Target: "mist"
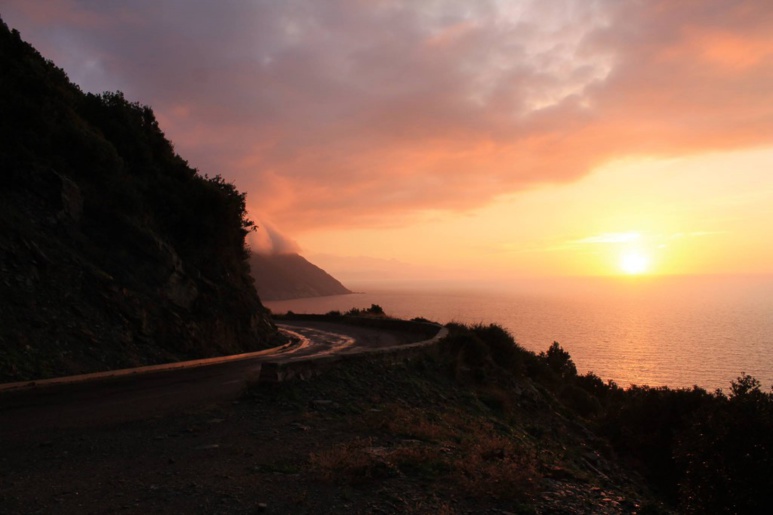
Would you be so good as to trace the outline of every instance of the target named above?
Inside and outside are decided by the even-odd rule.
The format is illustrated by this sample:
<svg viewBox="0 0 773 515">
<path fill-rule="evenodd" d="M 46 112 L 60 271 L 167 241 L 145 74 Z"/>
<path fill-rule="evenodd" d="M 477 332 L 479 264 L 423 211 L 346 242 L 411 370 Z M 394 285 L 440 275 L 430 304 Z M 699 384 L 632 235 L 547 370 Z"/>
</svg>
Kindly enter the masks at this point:
<svg viewBox="0 0 773 515">
<path fill-rule="evenodd" d="M 247 243 L 249 247 L 253 252 L 264 255 L 295 254 L 300 253 L 301 249 L 297 242 L 282 232 L 273 224 L 265 220 L 255 219 L 257 230 L 250 233 L 247 237 Z"/>
</svg>

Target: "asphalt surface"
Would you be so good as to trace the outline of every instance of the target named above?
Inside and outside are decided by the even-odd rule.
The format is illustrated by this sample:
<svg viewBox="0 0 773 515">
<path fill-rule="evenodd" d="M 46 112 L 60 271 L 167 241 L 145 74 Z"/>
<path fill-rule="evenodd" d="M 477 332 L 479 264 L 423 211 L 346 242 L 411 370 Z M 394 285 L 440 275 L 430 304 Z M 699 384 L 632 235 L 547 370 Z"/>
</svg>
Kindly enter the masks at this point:
<svg viewBox="0 0 773 515">
<path fill-rule="evenodd" d="M 248 381 L 257 379 L 262 363 L 268 361 L 291 360 L 367 348 L 388 347 L 422 339 L 416 335 L 323 322 L 280 323 L 281 328 L 296 338 L 293 344 L 245 355 L 158 366 L 87 377 L 61 378 L 20 387 L 0 389 L 0 442 L 7 443 L 24 438 L 26 434 L 58 428 L 93 427 L 143 419 L 235 400 L 243 393 Z"/>
</svg>

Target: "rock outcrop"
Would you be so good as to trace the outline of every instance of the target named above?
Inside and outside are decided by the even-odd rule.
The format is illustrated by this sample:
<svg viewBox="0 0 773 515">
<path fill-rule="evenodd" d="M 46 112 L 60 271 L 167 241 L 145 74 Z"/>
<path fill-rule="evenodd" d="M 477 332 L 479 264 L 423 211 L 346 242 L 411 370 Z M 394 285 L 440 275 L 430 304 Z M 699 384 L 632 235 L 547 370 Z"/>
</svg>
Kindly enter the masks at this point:
<svg viewBox="0 0 773 515">
<path fill-rule="evenodd" d="M 244 216 L 244 195 L 222 179 L 201 176 L 177 155 L 159 127 L 150 108 L 126 101 L 121 93 L 84 94 L 55 66 L 0 22 L 0 180 L 0 382 L 30 379 L 250 351 L 266 347 L 277 333 L 250 279 L 244 237 L 252 225 Z"/>
</svg>

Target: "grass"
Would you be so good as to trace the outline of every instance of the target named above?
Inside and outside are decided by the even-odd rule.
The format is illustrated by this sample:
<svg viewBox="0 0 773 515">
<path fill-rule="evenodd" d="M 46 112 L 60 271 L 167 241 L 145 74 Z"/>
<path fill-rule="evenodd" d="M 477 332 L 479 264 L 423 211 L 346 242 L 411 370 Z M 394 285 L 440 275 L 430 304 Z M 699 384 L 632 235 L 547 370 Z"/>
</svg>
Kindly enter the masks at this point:
<svg viewBox="0 0 773 515">
<path fill-rule="evenodd" d="M 541 360 L 515 346 L 508 352 L 503 344 L 508 334 L 483 326 L 463 330 L 441 344 L 436 353 L 400 363 L 353 361 L 311 379 L 266 387 L 256 386 L 249 391 L 252 396 L 297 412 L 303 423 L 315 428 L 310 432 L 320 437 L 308 454 L 302 471 L 329 488 L 352 492 L 353 499 L 396 496 L 394 512 L 419 513 L 496 509 L 516 513 L 528 513 L 557 507 L 550 499 L 564 499 L 561 509 L 590 513 L 605 496 L 640 500 L 641 489 L 605 455 L 604 446 L 577 421 L 547 387 L 528 376 L 544 377 L 548 387 L 552 378 Z"/>
<path fill-rule="evenodd" d="M 488 419 L 492 414 L 486 406 L 456 392 L 453 388 L 440 390 L 437 378 L 427 373 L 427 363 L 397 366 L 382 378 L 391 381 L 391 395 L 372 390 L 365 392 L 364 401 L 375 407 L 349 410 L 348 421 L 349 428 L 358 436 L 349 441 L 332 445 L 311 454 L 309 461 L 311 469 L 321 480 L 344 485 L 363 486 L 389 479 L 400 479 L 423 482 L 435 491 L 477 499 L 499 499 L 525 501 L 536 495 L 538 465 L 535 461 L 535 452 L 520 433 Z M 348 396 L 356 396 L 355 383 L 348 383 Z M 359 404 L 350 398 L 349 404 Z M 373 380 L 374 373 L 367 374 Z"/>
</svg>

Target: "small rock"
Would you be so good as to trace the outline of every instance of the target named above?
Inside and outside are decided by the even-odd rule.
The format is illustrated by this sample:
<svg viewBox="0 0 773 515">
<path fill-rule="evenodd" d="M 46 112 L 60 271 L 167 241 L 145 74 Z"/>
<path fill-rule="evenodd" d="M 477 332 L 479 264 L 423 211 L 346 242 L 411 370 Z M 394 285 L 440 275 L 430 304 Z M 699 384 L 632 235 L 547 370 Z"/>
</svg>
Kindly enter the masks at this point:
<svg viewBox="0 0 773 515">
<path fill-rule="evenodd" d="M 268 507 L 267 503 L 259 503 L 257 506 L 257 510 L 258 512 L 262 512 L 266 511 Z"/>
</svg>

